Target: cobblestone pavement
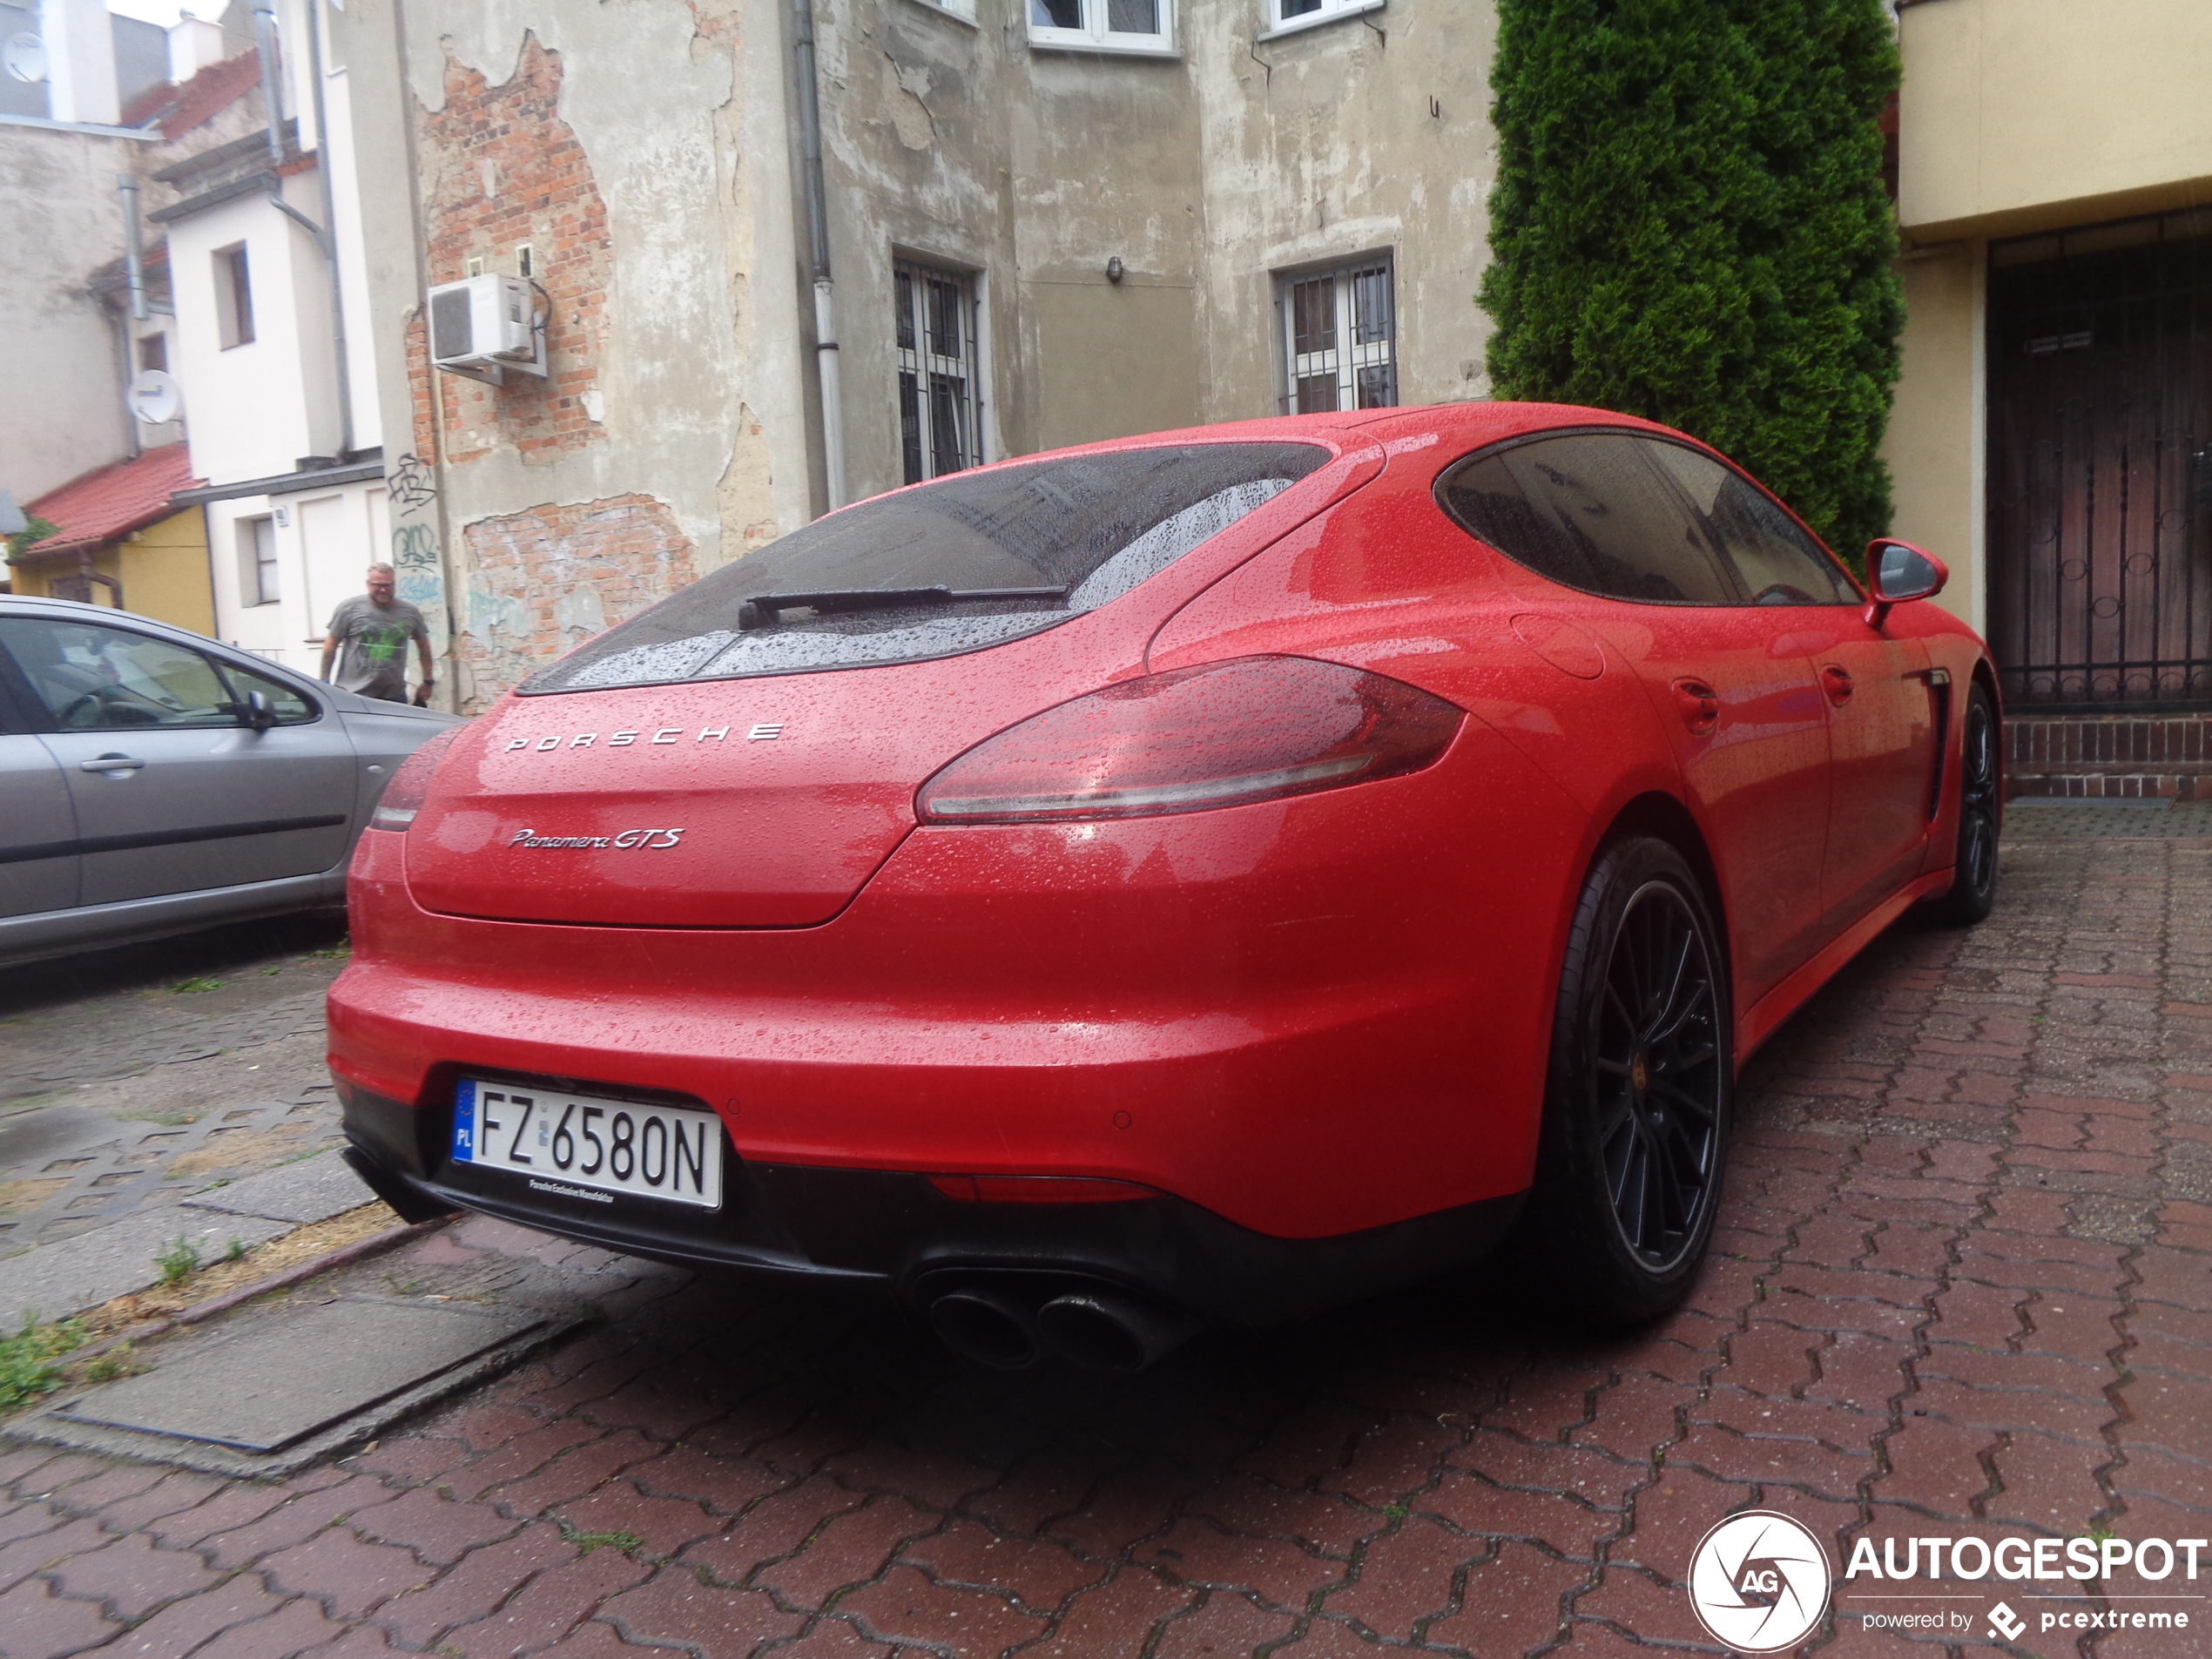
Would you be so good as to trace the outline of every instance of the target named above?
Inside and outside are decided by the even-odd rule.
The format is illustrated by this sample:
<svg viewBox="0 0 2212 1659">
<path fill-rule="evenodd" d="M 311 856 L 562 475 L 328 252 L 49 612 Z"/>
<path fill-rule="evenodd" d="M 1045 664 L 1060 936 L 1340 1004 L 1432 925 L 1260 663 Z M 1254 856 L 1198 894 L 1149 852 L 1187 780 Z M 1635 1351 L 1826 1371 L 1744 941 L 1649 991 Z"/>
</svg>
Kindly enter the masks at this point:
<svg viewBox="0 0 2212 1659">
<path fill-rule="evenodd" d="M 240 1482 L 27 1447 L 0 1454 L 0 1642 L 13 1659 L 64 1654 L 261 1656 L 752 1655 L 1340 1656 L 1390 1649 L 1495 1656 L 1703 1647 L 1680 1581 L 1696 1540 L 1726 1513 L 1758 1504 L 1804 1520 L 1846 1557 L 1857 1537 L 1959 1532 L 2212 1536 L 2212 839 L 2009 840 L 2000 912 L 1973 933 L 1893 929 L 1755 1063 L 1716 1251 L 1689 1305 L 1652 1331 L 1610 1340 L 1573 1337 L 1473 1285 L 1407 1293 L 1264 1336 L 1212 1335 L 1135 1379 L 966 1372 L 877 1307 L 671 1278 L 585 1335 L 341 1462 L 278 1484 Z M 2126 1658 L 2206 1653 L 2195 1633 L 2042 1635 L 2031 1627 L 2011 1652 Z M 1907 1637 L 1863 1628 L 1848 1599 L 1807 1646 L 1838 1656 L 1907 1652 Z M 475 1221 L 417 1246 L 456 1252 L 521 1247 Z"/>
<path fill-rule="evenodd" d="M 322 1001 L 343 963 L 343 917 L 328 912 L 224 928 L 152 946 L 0 969 L 0 1257 L 78 1234 L 139 1211 L 174 1204 L 209 1183 L 231 1179 L 336 1143 L 336 1104 L 322 1061 Z"/>
</svg>

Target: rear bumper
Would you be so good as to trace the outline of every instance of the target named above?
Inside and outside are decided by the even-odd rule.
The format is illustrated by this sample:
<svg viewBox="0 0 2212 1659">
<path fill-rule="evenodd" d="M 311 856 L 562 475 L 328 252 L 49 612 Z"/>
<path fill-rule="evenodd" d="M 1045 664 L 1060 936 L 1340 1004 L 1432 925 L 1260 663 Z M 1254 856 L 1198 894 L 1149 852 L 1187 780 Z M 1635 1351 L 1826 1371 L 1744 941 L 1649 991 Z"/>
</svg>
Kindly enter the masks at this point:
<svg viewBox="0 0 2212 1659">
<path fill-rule="evenodd" d="M 1165 818 L 1036 826 L 928 826 L 914 831 L 838 917 L 810 928 L 622 927 L 460 917 L 428 911 L 408 887 L 413 836 L 371 831 L 353 868 L 354 958 L 329 997 L 330 1066 L 350 1089 L 435 1115 L 464 1073 L 575 1081 L 576 1089 L 701 1103 L 718 1112 L 746 1167 L 1082 1176 L 1122 1179 L 1169 1193 L 1248 1232 L 1290 1241 L 1360 1235 L 1522 1191 L 1530 1178 L 1560 954 L 1587 817 L 1481 727 L 1472 726 L 1432 772 L 1298 799 Z"/>
<path fill-rule="evenodd" d="M 915 1306 L 968 1277 L 1103 1279 L 1214 1321 L 1251 1327 L 1276 1324 L 1474 1264 L 1491 1250 L 1516 1218 L 1522 1197 L 1513 1194 L 1357 1232 L 1313 1238 L 1283 1238 L 1245 1229 L 1197 1204 L 1170 1197 L 1127 1203 L 972 1204 L 946 1197 L 917 1172 L 730 1161 L 723 1209 L 713 1213 L 625 1197 L 589 1206 L 543 1197 L 501 1173 L 455 1163 L 445 1155 L 450 1115 L 374 1096 L 339 1079 L 354 1165 L 405 1217 L 466 1209 L 618 1251 L 701 1270 L 835 1281 L 880 1289 Z"/>
</svg>

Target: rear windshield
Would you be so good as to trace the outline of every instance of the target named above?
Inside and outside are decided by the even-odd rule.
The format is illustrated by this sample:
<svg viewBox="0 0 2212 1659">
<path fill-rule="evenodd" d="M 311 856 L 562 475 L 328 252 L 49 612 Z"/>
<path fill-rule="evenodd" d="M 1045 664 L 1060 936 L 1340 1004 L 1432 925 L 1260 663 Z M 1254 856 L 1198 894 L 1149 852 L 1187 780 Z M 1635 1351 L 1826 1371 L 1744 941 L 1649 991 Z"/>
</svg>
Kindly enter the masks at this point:
<svg viewBox="0 0 2212 1659">
<path fill-rule="evenodd" d="M 914 661 L 971 651 L 1050 627 L 1118 597 L 1325 463 L 1328 451 L 1304 443 L 1214 443 L 1111 452 L 952 476 L 830 515 L 718 570 L 594 639 L 517 688 L 531 695 Z"/>
</svg>

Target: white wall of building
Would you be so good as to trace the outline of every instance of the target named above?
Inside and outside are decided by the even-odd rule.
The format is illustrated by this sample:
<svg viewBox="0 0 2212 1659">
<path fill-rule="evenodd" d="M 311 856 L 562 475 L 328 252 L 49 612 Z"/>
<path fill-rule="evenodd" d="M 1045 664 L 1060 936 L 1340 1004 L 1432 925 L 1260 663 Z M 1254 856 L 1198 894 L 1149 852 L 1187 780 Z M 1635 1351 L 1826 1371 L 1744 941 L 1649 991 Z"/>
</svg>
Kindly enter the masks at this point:
<svg viewBox="0 0 2212 1659">
<path fill-rule="evenodd" d="M 235 199 L 168 225 L 172 279 L 178 319 L 175 369 L 187 398 L 194 472 L 216 485 L 289 473 L 302 456 L 327 453 L 336 442 L 336 421 L 331 404 L 327 287 L 320 251 L 308 233 L 258 193 Z M 255 336 L 250 343 L 222 347 L 217 253 L 241 243 L 246 248 Z M 304 212 L 317 209 L 311 174 L 287 179 L 286 199 Z"/>
<path fill-rule="evenodd" d="M 269 496 L 244 496 L 206 504 L 219 636 L 232 644 L 311 675 L 319 667 L 320 646 L 332 610 L 344 599 L 364 591 L 367 565 L 388 540 L 387 491 L 381 480 Z M 265 517 L 273 521 L 280 590 L 274 602 L 260 603 L 255 590 L 251 521 Z"/>
</svg>

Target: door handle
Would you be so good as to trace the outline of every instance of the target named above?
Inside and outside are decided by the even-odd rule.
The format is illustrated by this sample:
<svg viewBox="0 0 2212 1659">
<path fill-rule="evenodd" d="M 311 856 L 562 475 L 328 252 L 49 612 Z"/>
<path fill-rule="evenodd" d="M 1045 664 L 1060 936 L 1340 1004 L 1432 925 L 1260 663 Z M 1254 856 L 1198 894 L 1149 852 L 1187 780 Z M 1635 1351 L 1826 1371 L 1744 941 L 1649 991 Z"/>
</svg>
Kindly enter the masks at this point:
<svg viewBox="0 0 2212 1659">
<path fill-rule="evenodd" d="M 110 772 L 143 769 L 146 763 L 141 759 L 117 753 L 113 753 L 79 762 L 79 769 L 90 772 Z"/>
<path fill-rule="evenodd" d="M 1692 678 L 1683 678 L 1673 682 L 1673 690 L 1677 709 L 1692 735 L 1702 736 L 1710 733 L 1716 725 L 1720 705 L 1716 692 L 1706 683 Z"/>
<path fill-rule="evenodd" d="M 1822 676 L 1824 690 L 1831 705 L 1840 707 L 1851 699 L 1854 690 L 1854 682 L 1850 673 L 1839 665 L 1830 664 L 1823 668 Z"/>
</svg>

